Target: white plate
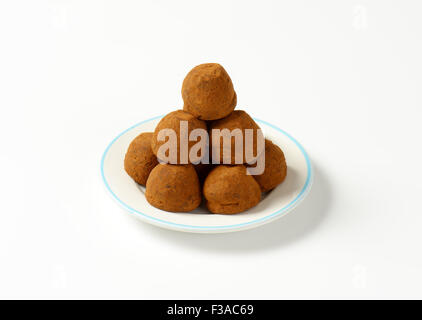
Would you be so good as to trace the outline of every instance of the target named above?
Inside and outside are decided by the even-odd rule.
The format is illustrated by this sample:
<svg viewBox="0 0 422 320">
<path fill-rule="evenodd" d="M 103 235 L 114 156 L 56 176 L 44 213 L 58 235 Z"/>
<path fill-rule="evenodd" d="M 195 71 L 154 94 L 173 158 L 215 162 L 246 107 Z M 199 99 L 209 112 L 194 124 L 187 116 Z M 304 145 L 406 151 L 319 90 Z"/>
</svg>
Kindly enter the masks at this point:
<svg viewBox="0 0 422 320">
<path fill-rule="evenodd" d="M 144 196 L 145 188 L 135 183 L 127 174 L 124 169 L 124 156 L 131 141 L 142 132 L 152 132 L 162 116 L 159 116 L 139 123 L 121 133 L 109 144 L 104 153 L 101 162 L 101 174 L 106 187 L 114 199 L 127 210 L 143 221 L 165 228 L 179 231 L 205 233 L 216 233 L 238 231 L 253 228 L 275 220 L 283 216 L 296 207 L 305 197 L 309 192 L 312 182 L 312 170 L 310 160 L 302 146 L 292 137 L 282 130 L 262 120 L 254 119 L 260 126 L 265 136 L 281 147 L 284 153 L 288 167 L 286 179 L 281 185 L 265 195 L 258 205 L 242 213 L 231 215 L 211 214 L 202 206 L 189 213 L 173 213 L 160 210 L 150 205 Z"/>
</svg>

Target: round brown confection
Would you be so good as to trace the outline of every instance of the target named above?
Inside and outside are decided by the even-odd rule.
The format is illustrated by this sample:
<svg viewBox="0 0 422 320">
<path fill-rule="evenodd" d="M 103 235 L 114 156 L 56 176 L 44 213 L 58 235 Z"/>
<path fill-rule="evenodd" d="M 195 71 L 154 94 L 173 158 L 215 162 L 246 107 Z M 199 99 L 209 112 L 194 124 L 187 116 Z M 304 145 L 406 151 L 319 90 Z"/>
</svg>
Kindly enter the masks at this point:
<svg viewBox="0 0 422 320">
<path fill-rule="evenodd" d="M 216 151 L 220 150 L 220 155 L 219 159 L 221 164 L 223 163 L 224 155 L 223 136 L 218 140 L 213 140 L 213 130 L 216 129 L 221 130 L 226 129 L 230 130 L 230 132 L 236 129 L 240 129 L 243 136 L 243 148 L 242 150 L 243 154 L 239 154 L 243 160 L 243 164 L 248 162 L 246 155 L 246 144 L 245 142 L 246 138 L 245 129 L 253 129 L 253 156 L 256 157 L 262 153 L 264 149 L 264 143 L 260 144 L 260 148 L 259 150 L 257 141 L 258 137 L 258 129 L 261 129 L 252 118 L 243 110 L 234 110 L 228 117 L 211 122 L 209 126 L 209 131 L 211 151 L 211 161 L 215 161 L 212 158 Z M 236 161 L 235 137 L 231 137 L 230 151 L 231 157 L 228 162 L 223 164 L 236 164 L 235 159 Z M 263 139 L 263 135 L 259 137 Z M 215 154 L 214 156 L 218 158 Z"/>
<path fill-rule="evenodd" d="M 268 192 L 276 187 L 284 181 L 287 173 L 287 166 L 284 154 L 278 146 L 274 144 L 270 140 L 266 139 L 265 142 L 265 168 L 264 172 L 260 175 L 253 175 L 253 176 L 260 186 L 263 192 Z"/>
<path fill-rule="evenodd" d="M 258 204 L 261 197 L 261 191 L 259 185 L 252 176 L 246 174 L 246 167 L 242 165 L 233 166 L 219 165 L 209 173 L 204 183 L 203 192 L 206 202 L 207 207 L 212 213 L 227 214 L 232 214 L 242 212 Z"/>
<path fill-rule="evenodd" d="M 212 120 L 224 118 L 233 111 L 237 103 L 237 97 L 231 80 L 225 69 L 220 64 L 214 63 L 207 63 L 196 66 L 188 73 L 183 82 L 182 89 L 182 97 L 184 101 L 184 110 L 189 112 L 200 119 L 205 120 Z"/>
<path fill-rule="evenodd" d="M 132 179 L 136 182 L 142 185 L 145 185 L 149 175 L 151 171 L 158 163 L 157 159 L 151 148 L 151 141 L 153 134 L 152 132 L 145 132 L 137 136 L 130 144 L 124 159 L 124 166 L 125 170 Z"/>
<path fill-rule="evenodd" d="M 180 140 L 180 121 L 187 121 L 188 127 L 188 137 L 192 130 L 197 129 L 202 129 L 206 131 L 207 127 L 205 122 L 196 118 L 191 114 L 185 111 L 181 110 L 177 110 L 170 113 L 163 117 L 156 127 L 152 138 L 151 143 L 152 150 L 156 156 L 159 156 L 158 153 L 159 148 L 167 141 L 158 141 L 157 137 L 160 130 L 165 129 L 172 129 L 176 133 L 177 141 L 177 161 L 172 164 L 185 164 L 184 159 L 180 159 L 180 143 L 188 143 L 188 150 L 187 159 L 190 164 L 189 154 L 190 148 L 198 142 L 196 141 L 187 141 L 184 139 Z M 164 161 L 166 159 L 160 159 Z"/>
<path fill-rule="evenodd" d="M 145 194 L 148 202 L 153 206 L 159 209 L 172 212 L 187 212 L 191 211 L 199 206 L 201 202 L 201 193 L 199 180 L 196 172 L 192 165 L 180 165 L 158 164 L 151 172 L 147 181 Z"/>
</svg>

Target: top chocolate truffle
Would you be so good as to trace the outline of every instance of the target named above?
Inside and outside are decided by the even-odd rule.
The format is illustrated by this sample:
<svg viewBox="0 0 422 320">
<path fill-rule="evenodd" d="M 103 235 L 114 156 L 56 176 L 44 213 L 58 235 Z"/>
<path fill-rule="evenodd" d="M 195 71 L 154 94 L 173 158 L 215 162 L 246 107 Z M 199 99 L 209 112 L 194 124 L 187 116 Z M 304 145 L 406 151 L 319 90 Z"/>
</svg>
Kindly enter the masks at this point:
<svg viewBox="0 0 422 320">
<path fill-rule="evenodd" d="M 182 95 L 184 102 L 184 110 L 192 114 L 196 117 L 202 120 L 214 120 L 223 118 L 230 114 L 234 109 L 237 103 L 237 99 L 231 79 L 224 68 L 220 64 L 214 63 L 207 63 L 196 66 L 188 73 L 183 82 L 182 89 Z"/>
</svg>

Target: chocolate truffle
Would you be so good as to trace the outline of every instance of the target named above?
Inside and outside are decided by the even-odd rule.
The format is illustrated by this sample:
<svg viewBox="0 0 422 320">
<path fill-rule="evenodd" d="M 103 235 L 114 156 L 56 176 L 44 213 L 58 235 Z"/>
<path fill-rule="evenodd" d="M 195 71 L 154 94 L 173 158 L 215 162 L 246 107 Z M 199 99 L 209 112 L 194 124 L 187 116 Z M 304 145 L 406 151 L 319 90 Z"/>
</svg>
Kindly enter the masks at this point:
<svg viewBox="0 0 422 320">
<path fill-rule="evenodd" d="M 207 207 L 212 213 L 227 214 L 232 214 L 244 211 L 258 204 L 261 197 L 261 191 L 259 185 L 252 176 L 246 174 L 246 167 L 242 165 L 233 166 L 219 165 L 209 173 L 204 183 L 203 192 L 206 202 Z"/>
<path fill-rule="evenodd" d="M 201 193 L 199 180 L 196 172 L 192 165 L 180 165 L 158 164 L 151 172 L 146 185 L 146 199 L 151 205 L 162 210 L 173 212 L 188 212 L 198 207 L 201 202 Z"/>
<path fill-rule="evenodd" d="M 253 176 L 260 186 L 261 190 L 264 192 L 270 191 L 283 182 L 286 176 L 287 172 L 287 167 L 284 155 L 281 149 L 277 145 L 273 144 L 271 140 L 265 139 L 265 168 L 264 172 L 260 175 L 253 175 Z"/>
<path fill-rule="evenodd" d="M 237 102 L 237 97 L 231 80 L 225 69 L 220 64 L 214 63 L 207 63 L 196 66 L 188 73 L 183 82 L 182 89 L 182 97 L 184 101 L 184 110 L 189 112 L 200 119 L 205 120 L 212 120 L 224 118 L 234 110 Z"/>
<path fill-rule="evenodd" d="M 157 157 L 161 160 L 164 161 L 163 157 L 160 157 L 158 151 L 161 146 L 168 141 L 158 141 L 158 135 L 161 130 L 166 129 L 171 129 L 175 131 L 177 141 L 175 146 L 177 150 L 177 159 L 171 164 L 185 164 L 190 163 L 189 153 L 193 145 L 199 142 L 195 141 L 189 141 L 189 135 L 193 129 L 203 129 L 206 133 L 207 127 L 204 121 L 197 119 L 191 114 L 182 110 L 178 110 L 170 113 L 163 117 L 156 127 L 152 139 L 151 144 L 152 150 Z M 187 125 L 187 135 L 181 139 L 181 135 L 180 126 L 181 121 L 186 121 Z M 186 159 L 181 158 L 181 144 L 188 146 L 187 151 Z M 201 157 L 206 155 L 200 155 Z M 207 149 L 208 151 L 208 144 Z"/>
<path fill-rule="evenodd" d="M 228 117 L 211 122 L 209 126 L 209 131 L 211 151 L 211 158 L 210 162 L 212 162 L 214 157 L 219 158 L 216 154 L 219 149 L 220 157 L 219 155 L 220 164 L 223 164 L 224 157 L 224 149 L 232 156 L 226 160 L 230 161 L 224 164 L 236 164 L 236 141 L 235 136 L 231 137 L 231 142 L 225 149 L 223 144 L 224 140 L 220 135 L 218 140 L 213 140 L 213 130 L 220 130 L 227 129 L 231 132 L 236 129 L 241 129 L 243 146 L 238 154 L 239 158 L 243 159 L 243 163 L 254 161 L 257 156 L 259 156 L 264 149 L 264 141 L 263 135 L 258 135 L 258 129 L 261 129 L 252 118 L 243 110 L 235 110 Z M 250 146 L 246 146 L 246 129 L 253 129 L 253 144 Z M 247 159 L 246 154 L 246 149 L 250 149 L 252 152 L 253 159 Z M 262 138 L 262 143 L 258 144 L 258 138 Z"/>
<path fill-rule="evenodd" d="M 142 185 L 145 185 L 149 175 L 151 171 L 158 163 L 157 159 L 151 148 L 151 141 L 153 134 L 152 132 L 145 132 L 137 136 L 130 144 L 124 159 L 124 166 L 125 170 L 132 179 L 136 182 Z"/>
</svg>

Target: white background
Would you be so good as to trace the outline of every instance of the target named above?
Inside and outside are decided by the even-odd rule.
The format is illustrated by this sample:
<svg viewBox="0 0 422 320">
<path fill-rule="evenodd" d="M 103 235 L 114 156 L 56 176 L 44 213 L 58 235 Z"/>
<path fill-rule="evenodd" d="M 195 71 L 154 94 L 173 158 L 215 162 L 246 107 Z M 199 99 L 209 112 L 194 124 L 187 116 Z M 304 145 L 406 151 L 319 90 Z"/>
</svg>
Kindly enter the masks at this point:
<svg viewBox="0 0 422 320">
<path fill-rule="evenodd" d="M 422 116 L 422 26 L 420 1 L 169 1 L 2 1 L 0 5 L 0 105 L 1 109 L 0 190 L 0 298 L 352 298 L 422 298 L 421 120 Z M 269 225 L 245 232 L 215 235 L 186 234 L 163 230 L 140 222 L 120 209 L 105 191 L 100 176 L 100 158 L 106 146 L 118 133 L 140 121 L 181 108 L 181 84 L 185 74 L 194 66 L 206 62 L 220 62 L 231 75 L 238 97 L 238 107 L 289 132 L 305 146 L 315 166 L 315 181 L 311 193 L 302 205 L 288 216 Z"/>
</svg>

